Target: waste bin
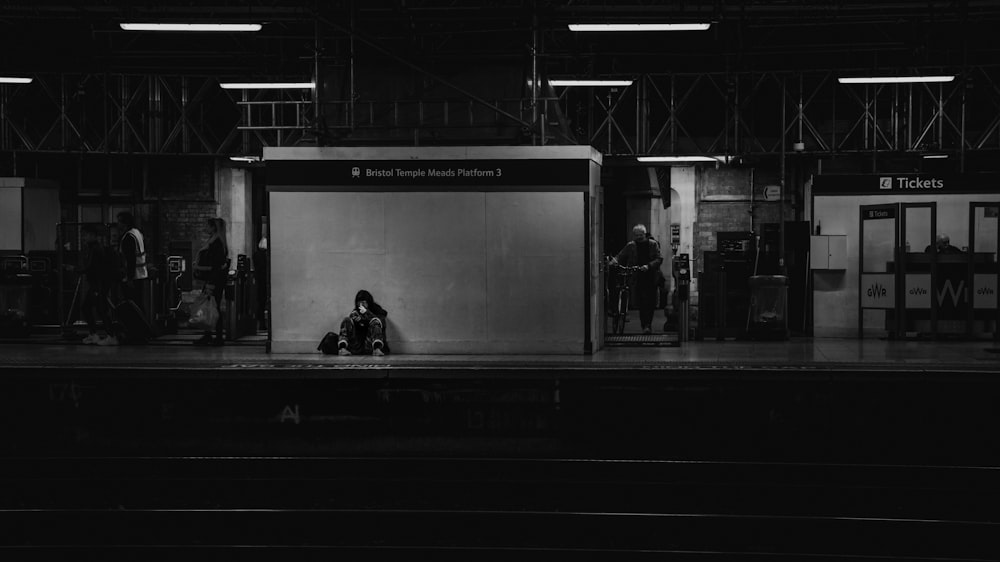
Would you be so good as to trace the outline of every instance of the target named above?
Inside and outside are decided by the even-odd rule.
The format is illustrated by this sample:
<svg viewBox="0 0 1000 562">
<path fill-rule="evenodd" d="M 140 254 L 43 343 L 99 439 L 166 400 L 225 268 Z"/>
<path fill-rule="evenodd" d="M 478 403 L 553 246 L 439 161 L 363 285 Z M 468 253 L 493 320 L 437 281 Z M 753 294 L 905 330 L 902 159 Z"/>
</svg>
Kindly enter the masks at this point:
<svg viewBox="0 0 1000 562">
<path fill-rule="evenodd" d="M 752 276 L 749 281 L 750 295 L 750 304 L 748 330 L 748 335 L 753 339 L 779 339 L 783 340 L 788 338 L 787 319 L 787 277 L 779 275 L 768 275 L 764 276 Z"/>
</svg>

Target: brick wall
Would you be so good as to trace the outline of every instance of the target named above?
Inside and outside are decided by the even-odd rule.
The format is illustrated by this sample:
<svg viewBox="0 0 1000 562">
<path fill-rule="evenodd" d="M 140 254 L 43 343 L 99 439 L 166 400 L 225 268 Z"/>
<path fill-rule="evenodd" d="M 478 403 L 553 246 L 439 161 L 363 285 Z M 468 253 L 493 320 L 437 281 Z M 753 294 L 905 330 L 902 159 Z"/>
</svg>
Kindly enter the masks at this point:
<svg viewBox="0 0 1000 562">
<path fill-rule="evenodd" d="M 715 169 L 707 167 L 697 169 L 695 176 L 696 216 L 694 227 L 694 254 L 702 260 L 704 251 L 714 251 L 717 247 L 716 232 L 737 232 L 753 230 L 757 234 L 761 233 L 763 223 L 780 223 L 781 211 L 778 202 L 764 201 L 765 186 L 778 184 L 778 174 L 760 169 L 728 168 Z M 794 220 L 794 210 L 790 204 L 786 204 L 784 217 L 786 221 Z M 751 217 L 750 185 L 753 181 L 753 213 Z M 697 270 L 702 272 L 704 261 L 698 261 Z M 786 193 L 786 201 L 794 200 L 790 193 Z M 795 189 L 786 184 L 786 192 Z"/>
<path fill-rule="evenodd" d="M 158 252 L 165 255 L 167 251 L 169 242 L 188 241 L 192 242 L 192 247 L 195 251 L 202 245 L 204 238 L 203 232 L 206 221 L 210 218 L 219 216 L 218 204 L 214 202 L 170 202 L 164 201 L 159 204 L 159 213 L 160 235 L 158 239 Z"/>
</svg>

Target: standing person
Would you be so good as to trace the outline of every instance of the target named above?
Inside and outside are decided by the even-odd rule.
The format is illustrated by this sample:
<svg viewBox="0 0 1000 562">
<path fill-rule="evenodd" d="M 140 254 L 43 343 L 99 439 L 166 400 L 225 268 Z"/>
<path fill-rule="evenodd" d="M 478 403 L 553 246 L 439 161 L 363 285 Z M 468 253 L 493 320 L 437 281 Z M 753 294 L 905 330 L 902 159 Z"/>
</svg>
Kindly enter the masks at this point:
<svg viewBox="0 0 1000 562">
<path fill-rule="evenodd" d="M 369 354 L 376 356 L 381 356 L 388 352 L 388 347 L 385 343 L 385 324 L 388 312 L 376 302 L 370 292 L 361 289 L 355 296 L 355 305 L 348 317 L 344 318 L 341 324 L 338 343 L 338 355 Z"/>
<path fill-rule="evenodd" d="M 610 262 L 628 266 L 636 266 L 640 267 L 636 282 L 637 305 L 640 313 L 640 323 L 644 334 L 651 334 L 652 320 L 656 303 L 658 277 L 663 259 L 657 241 L 649 236 L 645 225 L 638 224 L 633 227 L 633 238 Z"/>
<path fill-rule="evenodd" d="M 122 287 L 125 299 L 133 301 L 142 311 L 143 303 L 144 288 L 148 274 L 146 266 L 146 253 L 143 234 L 135 225 L 135 219 L 133 213 L 126 211 L 121 211 L 116 216 L 119 232 L 122 233 L 119 243 L 119 250 L 125 263 L 122 283 Z"/>
<path fill-rule="evenodd" d="M 112 253 L 101 242 L 101 229 L 95 225 L 84 225 L 81 230 L 83 241 L 80 266 L 74 269 L 84 276 L 85 287 L 81 310 L 88 327 L 89 335 L 82 339 L 83 344 L 93 344 L 105 346 L 120 344 L 112 328 L 108 298 L 109 291 L 113 283 L 118 282 L 117 276 L 119 272 Z M 105 333 L 104 337 L 98 336 L 95 310 L 100 317 Z"/>
<path fill-rule="evenodd" d="M 220 346 L 224 344 L 221 304 L 228 277 L 228 247 L 226 241 L 226 226 L 223 218 L 211 218 L 206 221 L 204 232 L 206 239 L 205 243 L 198 253 L 193 273 L 195 279 L 204 282 L 203 293 L 214 297 L 216 306 L 219 313 L 215 329 L 215 338 L 213 339 L 211 330 L 206 330 L 203 336 L 194 342 L 195 345 L 213 345 Z"/>
</svg>

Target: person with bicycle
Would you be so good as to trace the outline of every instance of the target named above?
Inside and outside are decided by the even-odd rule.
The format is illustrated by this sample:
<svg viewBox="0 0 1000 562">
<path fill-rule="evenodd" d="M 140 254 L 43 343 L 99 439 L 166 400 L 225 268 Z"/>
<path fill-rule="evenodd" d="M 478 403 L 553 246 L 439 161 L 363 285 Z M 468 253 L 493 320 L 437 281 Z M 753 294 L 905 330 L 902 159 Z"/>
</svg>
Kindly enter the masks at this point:
<svg viewBox="0 0 1000 562">
<path fill-rule="evenodd" d="M 636 293 L 641 325 L 644 334 L 652 333 L 652 322 L 656 302 L 658 277 L 663 260 L 657 241 L 648 235 L 647 227 L 642 224 L 637 224 L 632 229 L 633 239 L 625 245 L 619 253 L 611 259 L 611 264 L 617 264 L 625 266 L 635 266 L 639 268 L 636 278 Z"/>
</svg>

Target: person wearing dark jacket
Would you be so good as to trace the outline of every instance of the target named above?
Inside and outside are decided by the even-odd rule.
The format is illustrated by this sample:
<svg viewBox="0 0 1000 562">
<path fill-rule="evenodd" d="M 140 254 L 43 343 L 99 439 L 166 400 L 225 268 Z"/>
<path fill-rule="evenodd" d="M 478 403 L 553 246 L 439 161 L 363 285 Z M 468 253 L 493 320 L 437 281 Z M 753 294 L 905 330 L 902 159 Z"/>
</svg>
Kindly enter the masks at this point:
<svg viewBox="0 0 1000 562">
<path fill-rule="evenodd" d="M 207 239 L 203 247 L 199 250 L 193 272 L 195 279 L 204 282 L 203 294 L 214 297 L 216 307 L 219 313 L 215 329 L 215 338 L 213 339 L 211 330 L 206 330 L 203 336 L 194 342 L 195 345 L 214 345 L 219 346 L 224 345 L 221 301 L 224 297 L 224 291 L 228 278 L 228 247 L 226 241 L 226 226 L 223 218 L 211 218 L 205 224 L 205 234 Z"/>
<path fill-rule="evenodd" d="M 118 271 L 111 252 L 102 244 L 100 229 L 94 225 L 84 225 L 81 230 L 83 241 L 80 266 L 74 269 L 84 276 L 85 287 L 83 292 L 84 296 L 81 305 L 81 310 L 88 327 L 89 335 L 82 339 L 83 344 L 110 345 L 118 345 L 118 340 L 113 330 L 108 300 L 109 291 L 113 283 L 117 282 Z M 102 337 L 98 336 L 95 310 L 100 317 L 106 335 Z"/>
<path fill-rule="evenodd" d="M 136 227 L 135 218 L 131 212 L 123 211 L 116 216 L 119 231 L 121 235 L 119 243 L 119 250 L 125 264 L 121 282 L 125 299 L 132 300 L 141 310 L 143 307 L 143 297 L 148 277 L 148 272 L 146 266 L 146 253 L 144 237 L 141 231 Z"/>
<path fill-rule="evenodd" d="M 371 293 L 365 290 L 360 290 L 355 296 L 355 306 L 350 313 L 341 323 L 338 344 L 338 355 L 369 354 L 376 356 L 381 356 L 388 352 L 388 347 L 385 341 L 385 324 L 388 312 L 376 302 Z"/>
<path fill-rule="evenodd" d="M 946 234 L 937 234 L 935 245 L 928 245 L 925 249 L 925 253 L 931 253 L 934 249 L 939 254 L 959 254 L 964 252 L 962 250 L 950 244 L 950 237 Z"/>
<path fill-rule="evenodd" d="M 641 268 L 636 278 L 636 293 L 641 325 L 644 334 L 650 334 L 656 301 L 658 276 L 663 259 L 661 255 L 658 242 L 647 234 L 647 228 L 642 224 L 637 224 L 633 229 L 633 239 L 615 257 L 611 259 L 611 263 L 619 263 L 624 266 L 637 266 Z"/>
</svg>

